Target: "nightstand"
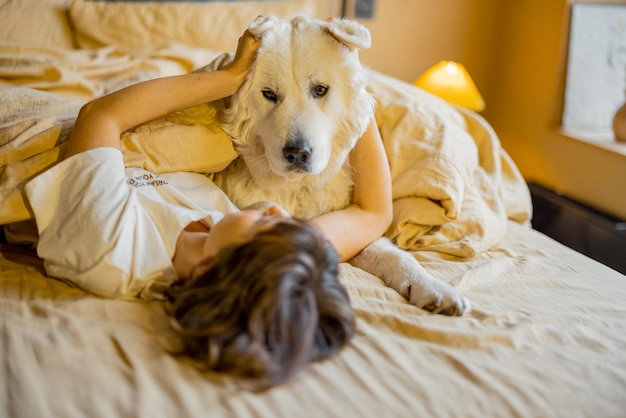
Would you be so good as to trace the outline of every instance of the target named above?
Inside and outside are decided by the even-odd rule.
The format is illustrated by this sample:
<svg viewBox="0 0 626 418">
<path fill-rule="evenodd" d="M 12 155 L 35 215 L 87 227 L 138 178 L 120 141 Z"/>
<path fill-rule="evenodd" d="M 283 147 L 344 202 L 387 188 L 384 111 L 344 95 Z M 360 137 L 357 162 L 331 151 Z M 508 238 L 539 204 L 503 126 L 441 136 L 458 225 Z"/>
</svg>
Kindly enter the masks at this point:
<svg viewBox="0 0 626 418">
<path fill-rule="evenodd" d="M 529 183 L 533 206 L 533 215 L 532 224 L 533 228 L 582 253 L 626 275 L 626 222 L 614 218 L 534 183 Z"/>
</svg>

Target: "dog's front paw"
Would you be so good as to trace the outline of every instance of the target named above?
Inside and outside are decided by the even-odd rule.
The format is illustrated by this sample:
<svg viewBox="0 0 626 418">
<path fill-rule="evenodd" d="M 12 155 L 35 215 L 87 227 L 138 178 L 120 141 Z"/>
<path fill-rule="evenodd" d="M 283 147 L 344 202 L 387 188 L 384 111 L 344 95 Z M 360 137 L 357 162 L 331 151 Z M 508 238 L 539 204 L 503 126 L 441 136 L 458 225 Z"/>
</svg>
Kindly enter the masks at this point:
<svg viewBox="0 0 626 418">
<path fill-rule="evenodd" d="M 436 281 L 431 281 L 426 284 L 408 283 L 404 293 L 409 302 L 418 307 L 436 314 L 440 314 L 452 316 L 461 316 L 467 314 L 471 311 L 471 305 L 470 300 L 455 288 L 444 283 Z"/>
<path fill-rule="evenodd" d="M 460 291 L 446 283 L 438 280 L 425 270 L 415 258 L 407 252 L 400 249 L 389 240 L 384 237 L 375 241 L 367 247 L 358 255 L 351 260 L 352 264 L 383 279 L 387 285 L 397 291 L 413 305 L 435 313 L 453 316 L 465 315 L 471 311 L 471 303 Z"/>
</svg>

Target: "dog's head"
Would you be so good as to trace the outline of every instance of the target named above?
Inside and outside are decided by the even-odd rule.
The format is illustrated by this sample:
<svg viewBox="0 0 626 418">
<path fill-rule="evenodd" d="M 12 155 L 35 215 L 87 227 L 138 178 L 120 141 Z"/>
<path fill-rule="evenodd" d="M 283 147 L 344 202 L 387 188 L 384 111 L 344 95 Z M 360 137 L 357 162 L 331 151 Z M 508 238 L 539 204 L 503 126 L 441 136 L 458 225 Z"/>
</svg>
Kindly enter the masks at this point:
<svg viewBox="0 0 626 418">
<path fill-rule="evenodd" d="M 358 59 L 357 49 L 370 47 L 370 35 L 367 29 L 353 21 L 343 19 L 328 21 L 312 19 L 304 15 L 297 15 L 290 19 L 280 19 L 273 16 L 257 18 L 249 27 L 250 33 L 262 39 L 256 60 L 244 84 L 232 98 L 230 108 L 226 111 L 225 128 L 233 138 L 252 174 L 261 182 L 266 175 L 277 175 L 287 179 L 309 174 L 335 173 L 343 164 L 349 152 L 365 129 L 373 113 L 374 100 L 365 90 L 366 83 L 365 72 Z"/>
</svg>

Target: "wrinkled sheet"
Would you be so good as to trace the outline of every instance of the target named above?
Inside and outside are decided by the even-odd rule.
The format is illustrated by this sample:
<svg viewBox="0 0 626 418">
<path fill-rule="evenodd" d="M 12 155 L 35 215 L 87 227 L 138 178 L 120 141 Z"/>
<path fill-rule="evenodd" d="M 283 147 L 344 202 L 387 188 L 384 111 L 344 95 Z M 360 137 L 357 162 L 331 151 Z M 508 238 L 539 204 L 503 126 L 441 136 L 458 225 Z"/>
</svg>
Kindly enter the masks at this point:
<svg viewBox="0 0 626 418">
<path fill-rule="evenodd" d="M 434 252 L 418 252 L 414 254 L 436 277 L 455 285 L 470 297 L 475 309 L 469 316 L 453 318 L 429 314 L 412 306 L 375 277 L 342 263 L 341 280 L 349 293 L 358 318 L 356 336 L 348 346 L 332 359 L 311 365 L 290 382 L 259 395 L 239 390 L 226 377 L 201 373 L 183 360 L 168 354 L 181 344 L 170 328 L 160 302 L 123 301 L 99 299 L 43 275 L 40 262 L 27 253 L 5 249 L 0 252 L 0 416 L 23 417 L 48 416 L 78 417 L 151 416 L 274 417 L 403 417 L 422 416 L 521 417 L 618 417 L 626 413 L 626 277 L 514 222 L 510 222 L 503 242 L 471 259 L 461 259 Z"/>
</svg>

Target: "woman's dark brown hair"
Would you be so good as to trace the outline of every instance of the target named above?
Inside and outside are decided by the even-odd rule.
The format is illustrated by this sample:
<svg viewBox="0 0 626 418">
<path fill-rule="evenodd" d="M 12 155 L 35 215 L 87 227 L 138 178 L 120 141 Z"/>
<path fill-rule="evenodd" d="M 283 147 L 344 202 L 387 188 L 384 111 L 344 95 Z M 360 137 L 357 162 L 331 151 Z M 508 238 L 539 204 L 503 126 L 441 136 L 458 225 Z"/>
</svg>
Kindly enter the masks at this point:
<svg viewBox="0 0 626 418">
<path fill-rule="evenodd" d="M 304 221 L 286 218 L 274 227 L 256 234 L 251 241 L 223 249 L 206 272 L 192 279 L 178 282 L 167 291 L 168 311 L 178 332 L 183 336 L 185 343 L 183 354 L 197 360 L 207 369 L 243 377 L 252 388 L 264 389 L 283 382 L 311 361 L 331 356 L 351 338 L 355 328 L 354 314 L 345 291 L 338 281 L 338 254 L 319 231 Z"/>
</svg>

